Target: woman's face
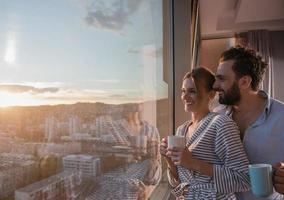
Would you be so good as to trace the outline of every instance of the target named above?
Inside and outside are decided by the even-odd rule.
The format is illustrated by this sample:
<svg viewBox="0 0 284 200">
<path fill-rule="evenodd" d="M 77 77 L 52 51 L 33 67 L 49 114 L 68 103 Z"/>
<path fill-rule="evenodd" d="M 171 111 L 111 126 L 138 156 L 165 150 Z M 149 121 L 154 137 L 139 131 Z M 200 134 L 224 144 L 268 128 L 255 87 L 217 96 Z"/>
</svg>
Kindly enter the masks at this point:
<svg viewBox="0 0 284 200">
<path fill-rule="evenodd" d="M 182 91 L 181 98 L 184 104 L 184 108 L 186 112 L 196 112 L 208 109 L 208 106 L 210 98 L 210 92 L 207 91 L 203 85 L 204 84 L 201 84 L 198 91 L 197 90 L 194 80 L 192 78 L 188 78 L 184 80 L 182 86 Z"/>
</svg>

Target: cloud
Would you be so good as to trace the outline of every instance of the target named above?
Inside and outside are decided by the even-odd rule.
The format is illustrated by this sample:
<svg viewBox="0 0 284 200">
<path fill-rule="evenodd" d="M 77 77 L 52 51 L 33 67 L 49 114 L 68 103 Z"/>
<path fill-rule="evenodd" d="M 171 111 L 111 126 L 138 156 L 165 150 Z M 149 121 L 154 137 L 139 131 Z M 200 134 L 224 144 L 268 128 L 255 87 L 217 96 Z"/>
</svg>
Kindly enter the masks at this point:
<svg viewBox="0 0 284 200">
<path fill-rule="evenodd" d="M 0 84 L 0 91 L 4 91 L 14 93 L 22 93 L 29 92 L 35 94 L 45 93 L 47 92 L 51 93 L 55 93 L 59 91 L 59 88 L 51 87 L 42 88 L 38 88 L 31 86 L 24 85 L 8 84 Z"/>
<path fill-rule="evenodd" d="M 62 89 L 56 93 L 48 94 L 42 94 L 41 96 L 42 98 L 51 99 L 72 99 L 85 99 L 92 98 L 103 97 L 108 95 L 106 91 L 102 90 L 81 89 L 74 89 L 68 88 L 70 89 L 64 88 L 66 89 Z"/>
<path fill-rule="evenodd" d="M 114 95 L 110 95 L 109 98 L 129 98 L 125 95 L 115 94 Z"/>
<path fill-rule="evenodd" d="M 13 83 L 9 82 L 8 84 L 7 82 L 4 84 L 16 85 L 25 85 L 32 86 L 37 88 L 41 88 L 52 87 L 59 88 L 65 85 L 64 84 L 63 82 L 28 82 L 24 81 L 26 82 L 22 82 L 18 83 L 20 82 L 16 83 L 18 82 Z M 1 83 L 3 84 L 5 83 Z"/>
<path fill-rule="evenodd" d="M 142 0 L 123 0 L 125 1 L 117 0 L 107 0 L 109 1 L 101 0 L 96 0 L 88 7 L 87 8 L 87 14 L 85 18 L 85 22 L 90 26 L 100 29 L 118 32 L 122 32 L 123 28 L 127 25 L 131 24 L 129 17 L 138 9 L 140 4 L 141 4 Z"/>
<path fill-rule="evenodd" d="M 102 80 L 98 79 L 96 80 L 92 80 L 88 81 L 91 82 L 106 83 L 118 83 L 123 82 L 123 80 L 115 79 L 100 79 Z"/>
<path fill-rule="evenodd" d="M 82 90 L 78 89 L 63 89 L 59 91 L 60 92 L 49 94 L 42 94 L 41 96 L 37 96 L 43 99 L 55 100 L 70 101 L 89 101 L 108 100 L 106 101 L 115 100 L 126 100 L 133 99 L 137 100 L 137 91 L 125 90 L 119 90 L 121 91 L 115 90 L 119 93 L 114 93 L 114 91 L 99 90 L 85 89 Z"/>
<path fill-rule="evenodd" d="M 163 48 L 161 47 L 157 48 L 154 48 L 150 50 L 146 51 L 142 51 L 141 49 L 130 48 L 128 49 L 128 53 L 137 54 L 142 54 L 147 55 L 153 57 L 158 57 L 162 56 L 163 50 Z"/>
</svg>

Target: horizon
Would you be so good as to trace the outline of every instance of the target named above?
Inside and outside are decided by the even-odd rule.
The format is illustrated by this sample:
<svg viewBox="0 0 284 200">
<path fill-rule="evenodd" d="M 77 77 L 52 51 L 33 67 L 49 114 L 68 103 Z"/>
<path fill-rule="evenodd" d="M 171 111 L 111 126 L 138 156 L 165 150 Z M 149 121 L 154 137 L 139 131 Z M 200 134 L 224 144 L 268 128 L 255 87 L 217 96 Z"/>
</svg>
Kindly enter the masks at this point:
<svg viewBox="0 0 284 200">
<path fill-rule="evenodd" d="M 80 101 L 72 103 L 53 104 L 48 104 L 30 105 L 23 105 L 5 106 L 0 106 L 0 109 L 19 108 L 17 107 L 24 108 L 33 107 L 50 106 L 63 106 L 68 105 L 85 104 L 98 104 L 113 105 L 117 105 L 132 104 L 136 104 L 145 103 L 153 101 L 157 102 L 158 101 L 165 100 L 168 98 L 159 98 L 161 99 L 157 99 L 142 101 L 132 102 L 134 101 L 128 102 L 118 103 L 118 104 L 102 102 L 98 101 L 94 102 L 90 101 Z"/>
<path fill-rule="evenodd" d="M 128 102 L 128 101 L 116 103 L 110 103 L 99 101 L 80 101 L 65 103 L 46 104 L 41 104 L 25 105 L 12 105 L 6 106 L 0 105 L 0 109 L 2 108 L 6 108 L 23 107 L 32 107 L 49 106 L 54 106 L 67 105 L 84 104 L 96 104 L 96 103 L 108 105 L 119 105 L 126 104 L 137 103 L 141 103 L 150 101 L 152 100 L 148 100 L 146 101 L 135 101 L 137 102 L 131 101 Z M 156 99 L 151 101 L 155 101 L 162 100 L 163 98 L 161 99 Z"/>
</svg>

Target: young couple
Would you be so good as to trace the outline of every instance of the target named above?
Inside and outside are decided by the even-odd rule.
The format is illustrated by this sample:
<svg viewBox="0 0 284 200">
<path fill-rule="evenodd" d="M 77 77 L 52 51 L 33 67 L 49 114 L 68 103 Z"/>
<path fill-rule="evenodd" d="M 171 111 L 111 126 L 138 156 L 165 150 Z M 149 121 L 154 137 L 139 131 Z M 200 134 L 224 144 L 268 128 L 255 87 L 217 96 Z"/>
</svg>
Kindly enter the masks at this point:
<svg viewBox="0 0 284 200">
<path fill-rule="evenodd" d="M 160 152 L 166 159 L 168 167 L 168 176 L 170 184 L 174 187 L 173 192 L 178 199 L 207 199 L 238 199 L 245 200 L 264 199 L 253 196 L 250 190 L 250 184 L 248 174 L 248 164 L 263 163 L 272 164 L 274 168 L 273 181 L 275 192 L 266 199 L 284 199 L 284 108 L 284 104 L 267 96 L 265 92 L 258 89 L 267 66 L 255 52 L 241 47 L 234 47 L 224 52 L 221 56 L 219 65 L 215 76 L 208 70 L 204 68 L 197 68 L 185 75 L 183 79 L 181 99 L 184 103 L 184 110 L 191 113 L 191 120 L 186 122 L 178 128 L 176 134 L 186 138 L 186 149 L 167 149 L 167 139 L 163 138 L 161 143 Z M 209 104 L 215 95 L 216 90 L 219 95 L 219 102 L 224 105 L 215 112 L 210 112 Z"/>
</svg>

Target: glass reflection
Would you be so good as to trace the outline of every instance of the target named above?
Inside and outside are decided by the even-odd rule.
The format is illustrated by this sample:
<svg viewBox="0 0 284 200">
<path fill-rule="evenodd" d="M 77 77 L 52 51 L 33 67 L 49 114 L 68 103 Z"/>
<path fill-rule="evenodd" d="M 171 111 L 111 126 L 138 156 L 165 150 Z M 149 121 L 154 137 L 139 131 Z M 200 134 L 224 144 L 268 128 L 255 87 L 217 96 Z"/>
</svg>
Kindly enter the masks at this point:
<svg viewBox="0 0 284 200">
<path fill-rule="evenodd" d="M 0 62 L 1 68 L 0 81 L 0 199 L 32 200 L 107 199 L 147 199 L 161 178 L 161 160 L 158 150 L 160 137 L 159 133 L 168 134 L 168 125 L 164 122 L 168 116 L 168 86 L 163 77 L 163 32 L 162 0 L 157 0 L 111 0 L 107 1 L 99 0 L 74 1 L 70 0 L 54 1 L 20 0 L 0 1 Z M 156 108 L 163 106 L 163 112 L 158 113 Z"/>
</svg>

